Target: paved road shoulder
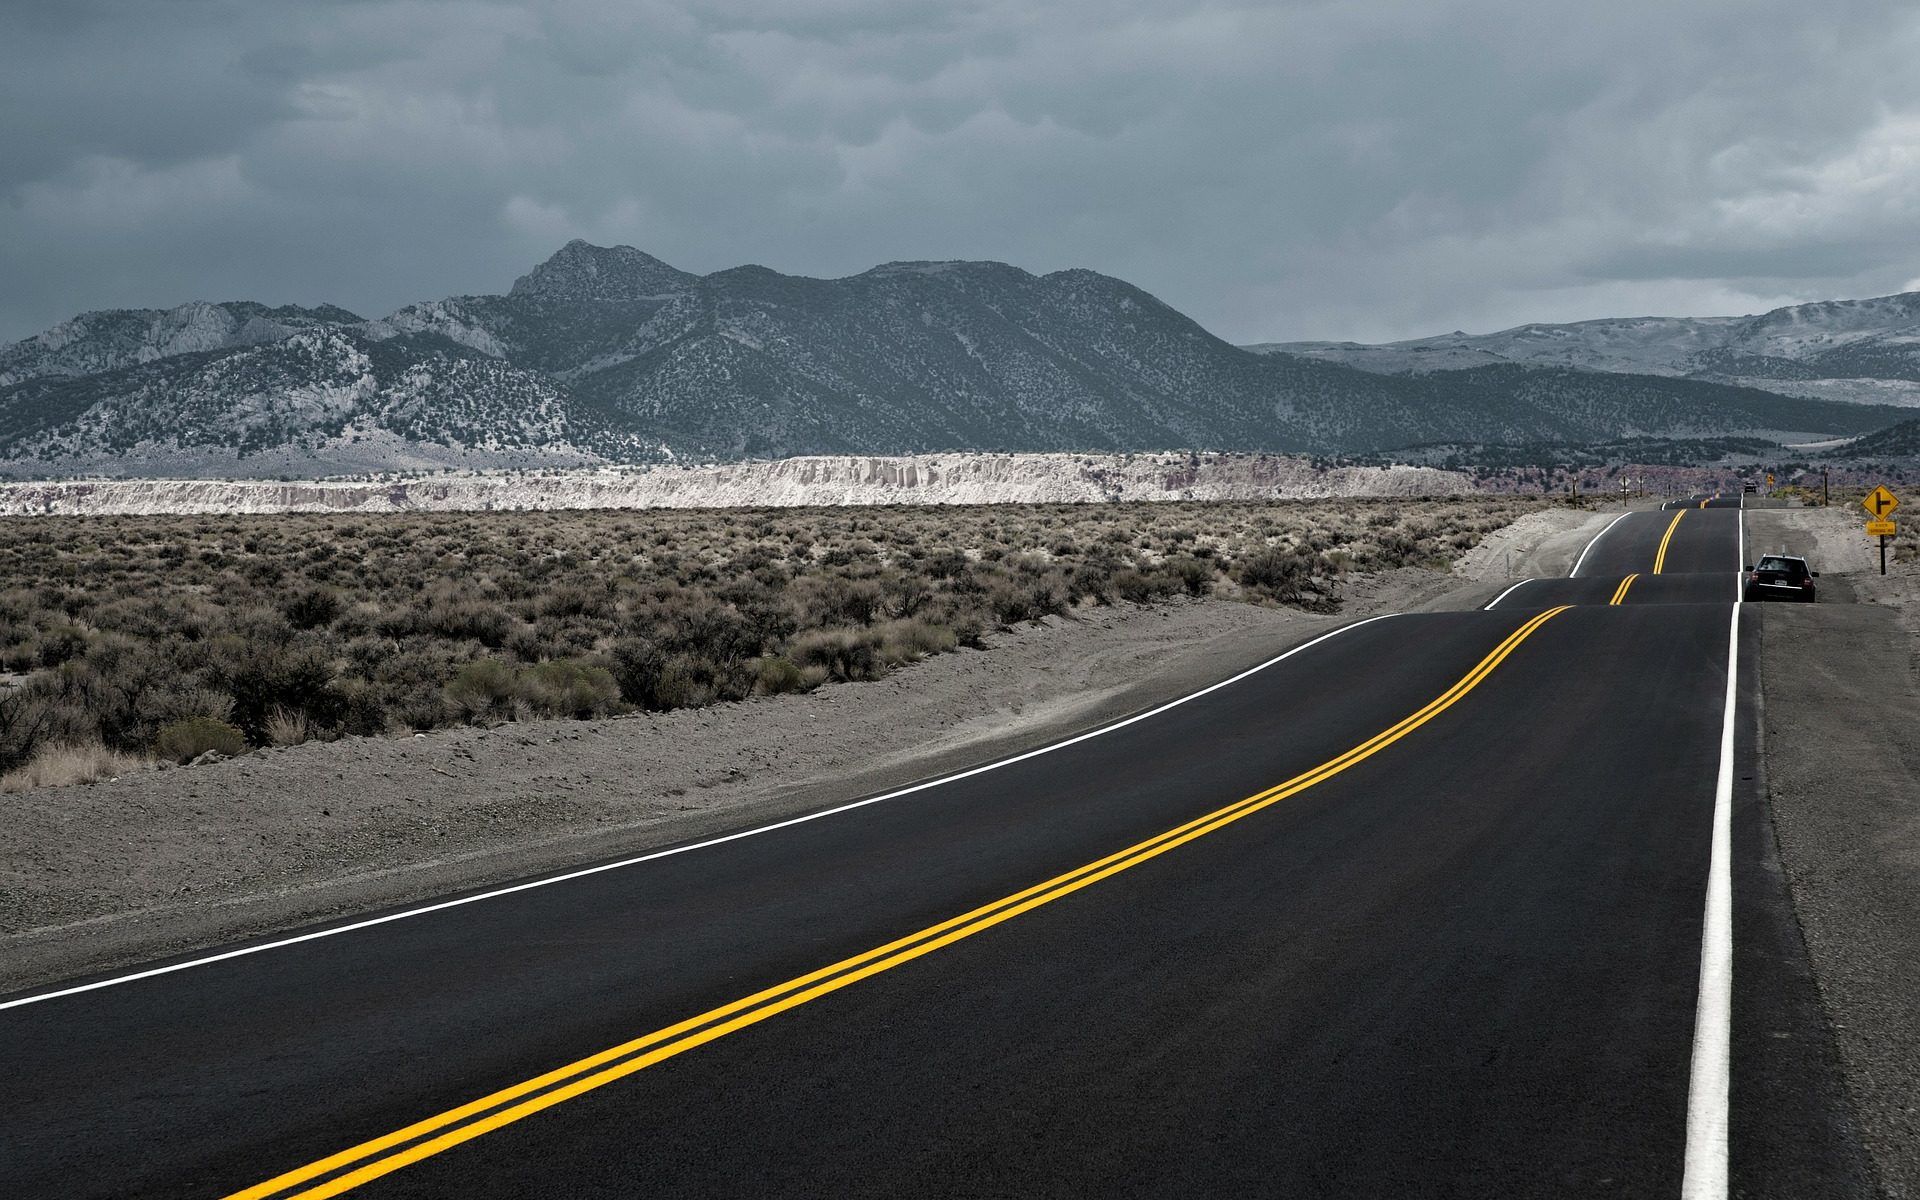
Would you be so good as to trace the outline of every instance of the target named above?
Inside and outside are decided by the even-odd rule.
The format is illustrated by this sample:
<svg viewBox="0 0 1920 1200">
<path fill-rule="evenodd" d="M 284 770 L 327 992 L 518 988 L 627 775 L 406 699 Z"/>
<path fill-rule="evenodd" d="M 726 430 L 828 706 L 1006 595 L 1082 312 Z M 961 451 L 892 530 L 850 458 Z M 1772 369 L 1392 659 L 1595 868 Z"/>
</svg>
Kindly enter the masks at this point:
<svg viewBox="0 0 1920 1200">
<path fill-rule="evenodd" d="M 1870 604 L 1823 604 L 1816 606 L 1751 606 L 1757 614 L 1763 696 L 1762 733 L 1770 806 L 1784 866 L 1823 1002 L 1830 1016 L 1863 1136 L 1890 1197 L 1920 1196 L 1920 1021 L 1920 787 L 1920 698 L 1907 634 L 1893 610 Z"/>
</svg>

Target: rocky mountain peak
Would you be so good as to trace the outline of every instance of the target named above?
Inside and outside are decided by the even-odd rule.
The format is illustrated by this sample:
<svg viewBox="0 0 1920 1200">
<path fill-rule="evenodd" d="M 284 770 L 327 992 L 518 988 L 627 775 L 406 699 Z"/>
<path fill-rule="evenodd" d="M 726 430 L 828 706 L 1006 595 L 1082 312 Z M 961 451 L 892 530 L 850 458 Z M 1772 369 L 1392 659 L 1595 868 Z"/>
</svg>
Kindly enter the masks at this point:
<svg viewBox="0 0 1920 1200">
<path fill-rule="evenodd" d="M 576 238 L 512 285 L 509 294 L 518 297 L 542 297 L 565 300 L 626 300 L 663 295 L 687 289 L 697 278 L 631 246 L 600 247 Z"/>
</svg>

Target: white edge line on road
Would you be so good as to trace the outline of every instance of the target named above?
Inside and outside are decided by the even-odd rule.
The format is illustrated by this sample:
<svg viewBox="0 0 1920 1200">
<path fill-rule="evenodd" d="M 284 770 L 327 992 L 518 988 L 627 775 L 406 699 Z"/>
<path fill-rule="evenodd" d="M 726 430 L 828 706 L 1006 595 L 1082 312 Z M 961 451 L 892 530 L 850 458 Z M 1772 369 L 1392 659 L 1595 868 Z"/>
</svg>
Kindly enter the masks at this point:
<svg viewBox="0 0 1920 1200">
<path fill-rule="evenodd" d="M 1493 609 L 1517 589 L 1536 580 L 1526 579 L 1514 584 L 1502 592 L 1491 601 L 1483 607 L 1482 611 L 1489 611 Z"/>
<path fill-rule="evenodd" d="M 1737 560 L 1735 605 L 1741 603 L 1744 599 L 1746 564 L 1744 528 L 1744 500 L 1737 518 Z"/>
<path fill-rule="evenodd" d="M 1575 576 L 1592 548 L 1621 520 L 1632 513 L 1622 513 L 1617 516 L 1590 541 L 1578 557 L 1569 573 L 1570 578 Z"/>
<path fill-rule="evenodd" d="M 83 993 L 360 930 L 711 847 L 810 822 L 966 779 L 1047 754 L 1131 726 L 1241 681 L 1343 633 L 1398 615 L 1389 613 L 1365 619 L 1331 630 L 1227 679 L 1122 720 L 1000 760 L 854 802 L 714 838 L 375 917 L 22 998 L 0 1002 L 0 1011 Z"/>
<path fill-rule="evenodd" d="M 1683 1200 L 1724 1200 L 1728 1193 L 1730 1073 L 1730 1010 L 1732 983 L 1731 875 L 1731 824 L 1740 604 L 1734 604 L 1730 621 L 1726 692 L 1721 733 L 1720 762 L 1714 802 L 1710 861 L 1705 901 L 1698 997 L 1690 1073 L 1682 1194 Z"/>
</svg>

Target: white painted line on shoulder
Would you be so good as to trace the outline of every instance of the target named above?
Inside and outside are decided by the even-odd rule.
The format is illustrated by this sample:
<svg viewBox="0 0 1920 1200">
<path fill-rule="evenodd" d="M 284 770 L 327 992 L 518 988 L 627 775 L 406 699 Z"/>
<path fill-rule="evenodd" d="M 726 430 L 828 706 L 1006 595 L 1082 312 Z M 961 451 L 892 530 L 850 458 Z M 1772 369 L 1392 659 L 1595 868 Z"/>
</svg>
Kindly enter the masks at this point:
<svg viewBox="0 0 1920 1200">
<path fill-rule="evenodd" d="M 1521 587 L 1535 580 L 1527 579 L 1514 584 L 1502 592 L 1491 601 L 1483 607 L 1482 611 L 1489 611 L 1493 609 L 1516 590 Z"/>
<path fill-rule="evenodd" d="M 1331 630 L 1229 678 L 1120 721 L 1007 758 L 847 804 L 710 839 L 395 912 L 381 916 L 229 950 L 57 990 L 0 1002 L 0 1011 L 30 1005 L 344 934 L 603 873 L 752 837 L 896 799 L 1010 766 L 1126 728 L 1239 682 L 1341 634 L 1400 614 L 1382 614 Z"/>
<path fill-rule="evenodd" d="M 1730 1015 L 1732 980 L 1731 876 L 1731 824 L 1740 604 L 1732 605 L 1718 777 L 1715 794 L 1695 1028 L 1691 1062 L 1682 1190 L 1683 1200 L 1724 1200 L 1728 1196 L 1730 1072 Z"/>
<path fill-rule="evenodd" d="M 1617 524 L 1632 513 L 1622 513 L 1617 516 L 1590 541 L 1580 554 L 1569 573 L 1569 577 L 1576 576 L 1585 559 L 1595 545 Z"/>
</svg>

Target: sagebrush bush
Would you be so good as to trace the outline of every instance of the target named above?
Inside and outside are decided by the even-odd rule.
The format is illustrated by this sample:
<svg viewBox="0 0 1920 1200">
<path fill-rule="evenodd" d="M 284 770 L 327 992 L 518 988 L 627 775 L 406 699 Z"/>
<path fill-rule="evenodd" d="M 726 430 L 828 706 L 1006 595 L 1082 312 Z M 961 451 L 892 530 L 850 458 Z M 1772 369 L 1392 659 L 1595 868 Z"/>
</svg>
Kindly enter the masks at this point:
<svg viewBox="0 0 1920 1200">
<path fill-rule="evenodd" d="M 568 660 L 555 660 L 541 663 L 522 669 L 516 681 L 517 695 L 537 716 L 585 718 L 608 714 L 620 701 L 620 688 L 607 668 Z"/>
<path fill-rule="evenodd" d="M 248 739 L 240 729 L 224 722 L 204 717 L 193 717 L 164 726 L 158 731 L 153 744 L 153 752 L 158 756 L 184 764 L 209 751 L 214 751 L 230 758 L 246 752 Z"/>
<path fill-rule="evenodd" d="M 16 686 L 0 688 L 0 773 L 24 767 L 48 744 L 93 745 L 138 756 L 158 746 L 165 730 L 222 728 L 221 753 L 296 740 L 484 721 L 686 707 L 878 676 L 930 654 L 981 644 L 993 629 L 1098 604 L 1159 602 L 1216 593 L 1323 609 L 1336 605 L 1345 574 L 1443 562 L 1541 501 L 1493 499 L 829 509 L 199 517 L 18 518 L 0 524 L 0 662 Z"/>
<path fill-rule="evenodd" d="M 333 623 L 341 613 L 341 603 L 338 596 L 329 588 L 312 587 L 300 590 L 281 605 L 281 612 L 295 629 L 308 630 L 319 628 Z"/>
<path fill-rule="evenodd" d="M 467 720 L 503 719 L 512 713 L 518 690 L 516 674 L 510 665 L 495 659 L 480 659 L 461 666 L 445 686 L 445 695 L 456 710 Z"/>
<path fill-rule="evenodd" d="M 818 668 L 827 678 L 839 681 L 873 680 L 884 673 L 883 661 L 880 654 L 881 634 L 871 629 L 837 628 L 809 630 L 797 635 L 790 644 L 788 654 L 803 668 Z"/>
</svg>

